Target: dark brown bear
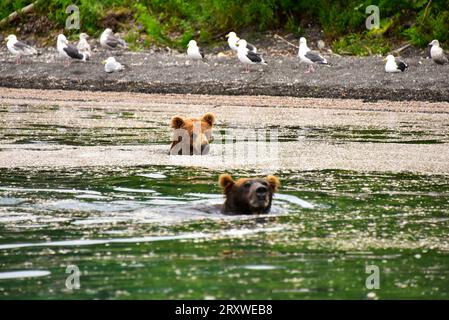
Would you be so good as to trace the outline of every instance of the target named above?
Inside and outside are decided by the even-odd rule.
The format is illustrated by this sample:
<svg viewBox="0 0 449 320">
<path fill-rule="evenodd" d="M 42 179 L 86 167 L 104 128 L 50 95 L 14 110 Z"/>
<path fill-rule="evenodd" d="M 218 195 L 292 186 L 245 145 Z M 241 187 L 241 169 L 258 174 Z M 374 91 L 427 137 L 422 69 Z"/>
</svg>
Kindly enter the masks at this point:
<svg viewBox="0 0 449 320">
<path fill-rule="evenodd" d="M 175 129 L 170 150 L 170 155 L 203 155 L 209 153 L 209 144 L 212 140 L 212 130 L 216 120 L 214 114 L 210 113 L 206 113 L 200 118 L 184 118 L 180 116 L 176 116 L 171 119 L 171 127 Z"/>
<path fill-rule="evenodd" d="M 219 178 L 219 183 L 221 187 L 223 187 L 226 198 L 225 202 L 222 208 L 223 213 L 230 214 L 261 214 L 268 213 L 271 208 L 273 194 L 277 191 L 280 186 L 279 178 L 270 175 L 263 179 L 251 178 L 242 178 L 234 181 L 230 175 L 226 174 L 222 174 Z"/>
</svg>

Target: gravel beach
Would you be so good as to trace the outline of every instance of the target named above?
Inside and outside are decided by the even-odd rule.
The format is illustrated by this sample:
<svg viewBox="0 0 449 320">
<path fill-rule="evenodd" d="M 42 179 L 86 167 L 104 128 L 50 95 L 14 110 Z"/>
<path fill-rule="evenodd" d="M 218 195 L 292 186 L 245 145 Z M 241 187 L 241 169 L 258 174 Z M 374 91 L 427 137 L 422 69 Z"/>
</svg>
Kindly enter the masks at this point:
<svg viewBox="0 0 449 320">
<path fill-rule="evenodd" d="M 386 100 L 399 101 L 409 100 L 422 101 L 449 101 L 449 65 L 439 66 L 428 59 L 418 56 L 406 57 L 409 67 L 404 73 L 388 74 L 384 72 L 384 63 L 381 57 L 374 56 L 365 58 L 333 55 L 325 55 L 333 66 L 317 68 L 315 73 L 305 74 L 306 66 L 301 64 L 293 51 L 287 55 L 260 50 L 267 62 L 268 66 L 252 66 L 250 74 L 241 73 L 245 69 L 231 52 L 209 54 L 207 62 L 191 63 L 184 54 L 173 52 L 130 52 L 116 53 L 117 59 L 128 67 L 124 72 L 106 74 L 100 62 L 109 55 L 105 52 L 96 52 L 90 61 L 85 62 L 75 61 L 68 69 L 53 49 L 44 49 L 41 55 L 33 58 L 25 57 L 21 65 L 15 65 L 14 59 L 4 50 L 0 52 L 0 86 L 15 88 L 78 90 L 101 91 L 122 91 L 148 93 L 204 94 L 225 95 L 259 95 L 328 98 L 343 98 L 362 99 L 368 101 Z"/>
</svg>

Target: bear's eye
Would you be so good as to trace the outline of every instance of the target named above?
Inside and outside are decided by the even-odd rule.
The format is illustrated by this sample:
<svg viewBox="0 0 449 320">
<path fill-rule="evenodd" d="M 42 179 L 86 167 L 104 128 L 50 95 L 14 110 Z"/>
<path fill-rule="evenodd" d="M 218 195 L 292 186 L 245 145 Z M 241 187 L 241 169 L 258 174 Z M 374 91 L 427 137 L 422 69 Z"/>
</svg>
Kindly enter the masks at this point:
<svg viewBox="0 0 449 320">
<path fill-rule="evenodd" d="M 262 182 L 262 185 L 267 186 L 268 186 L 268 183 L 266 182 Z"/>
<path fill-rule="evenodd" d="M 244 188 L 249 188 L 251 186 L 251 182 L 247 182 L 244 184 Z"/>
</svg>

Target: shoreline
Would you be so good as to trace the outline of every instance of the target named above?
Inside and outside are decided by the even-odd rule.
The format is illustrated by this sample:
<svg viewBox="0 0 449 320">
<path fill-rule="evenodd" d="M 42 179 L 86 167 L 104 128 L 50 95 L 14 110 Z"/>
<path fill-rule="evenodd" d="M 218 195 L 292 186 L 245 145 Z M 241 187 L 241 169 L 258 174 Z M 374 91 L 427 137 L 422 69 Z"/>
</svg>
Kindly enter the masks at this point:
<svg viewBox="0 0 449 320">
<path fill-rule="evenodd" d="M 250 66 L 252 71 L 248 74 L 241 73 L 244 67 L 234 56 L 210 56 L 208 62 L 192 63 L 182 54 L 142 53 L 124 52 L 117 56 L 117 60 L 128 66 L 127 70 L 118 73 L 106 74 L 100 61 L 108 55 L 97 53 L 86 63 L 75 61 L 67 68 L 63 67 L 64 61 L 57 56 L 54 51 L 47 49 L 42 55 L 33 58 L 25 57 L 22 64 L 16 66 L 9 55 L 2 55 L 0 62 L 0 87 L 11 88 L 50 90 L 67 90 L 144 93 L 157 94 L 198 94 L 240 96 L 244 95 L 255 96 L 259 95 L 287 97 L 343 99 L 360 99 L 366 101 L 427 101 L 432 102 L 449 101 L 449 65 L 439 66 L 428 59 L 420 57 L 408 58 L 409 70 L 403 73 L 388 74 L 383 71 L 384 65 L 381 57 L 352 57 L 326 56 L 332 63 L 333 67 L 318 67 L 315 73 L 305 74 L 307 66 L 300 64 L 296 56 L 275 56 L 262 54 L 269 64 L 268 66 Z"/>
</svg>

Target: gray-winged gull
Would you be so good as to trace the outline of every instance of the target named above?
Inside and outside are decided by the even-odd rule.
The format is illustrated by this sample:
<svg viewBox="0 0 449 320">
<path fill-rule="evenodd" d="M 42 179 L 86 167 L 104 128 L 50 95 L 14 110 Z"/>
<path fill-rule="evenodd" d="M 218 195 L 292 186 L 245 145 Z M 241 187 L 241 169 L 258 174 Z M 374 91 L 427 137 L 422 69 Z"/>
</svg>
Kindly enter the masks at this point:
<svg viewBox="0 0 449 320">
<path fill-rule="evenodd" d="M 238 42 L 238 58 L 246 67 L 246 72 L 249 72 L 248 65 L 253 64 L 260 64 L 267 65 L 267 64 L 263 58 L 258 54 L 251 51 L 247 48 L 247 44 L 246 40 L 242 39 L 241 38 Z"/>
<path fill-rule="evenodd" d="M 80 53 L 84 53 L 85 54 L 90 58 L 91 54 L 91 49 L 90 45 L 87 40 L 89 37 L 86 33 L 82 33 L 79 35 L 79 39 L 80 39 L 77 45 L 77 47 Z"/>
<path fill-rule="evenodd" d="M 10 52 L 11 53 L 16 56 L 17 56 L 16 63 L 17 65 L 18 63 L 19 65 L 21 56 L 24 56 L 37 55 L 38 52 L 32 47 L 20 41 L 18 41 L 16 36 L 11 34 L 6 38 L 7 42 L 7 47 Z"/>
<path fill-rule="evenodd" d="M 125 66 L 118 62 L 116 60 L 114 57 L 108 57 L 107 59 L 102 62 L 103 63 L 105 64 L 104 70 L 106 71 L 104 72 L 110 73 L 118 71 L 121 71 L 125 69 Z"/>
<path fill-rule="evenodd" d="M 100 45 L 108 49 L 117 49 L 122 48 L 126 49 L 127 48 L 127 44 L 124 40 L 120 38 L 115 36 L 110 28 L 106 28 L 103 32 L 100 37 Z"/>
<path fill-rule="evenodd" d="M 430 55 L 433 61 L 438 64 L 442 65 L 448 63 L 448 59 L 444 53 L 443 49 L 440 46 L 439 41 L 435 39 L 431 42 L 428 44 L 432 46 L 430 51 Z"/>
<path fill-rule="evenodd" d="M 205 55 L 203 50 L 199 48 L 196 41 L 194 40 L 190 40 L 188 44 L 187 53 L 188 58 L 197 61 L 205 59 Z"/>
<path fill-rule="evenodd" d="M 226 35 L 229 47 L 234 51 L 238 52 L 238 48 L 237 43 L 240 39 L 236 34 L 234 31 L 230 32 Z M 247 42 L 247 49 L 252 52 L 257 53 L 257 48 L 253 45 Z"/>
<path fill-rule="evenodd" d="M 89 58 L 86 54 L 80 52 L 77 47 L 69 43 L 65 36 L 63 34 L 59 34 L 57 40 L 57 49 L 60 55 L 66 58 L 67 62 L 67 65 L 69 65 L 73 59 L 85 61 Z"/>
<path fill-rule="evenodd" d="M 329 65 L 328 61 L 318 53 L 313 51 L 307 46 L 307 42 L 306 38 L 302 37 L 301 37 L 299 41 L 299 45 L 298 56 L 299 57 L 301 62 L 305 62 L 309 65 L 309 69 L 305 72 L 308 73 L 312 71 L 313 72 L 314 70 L 313 64 Z"/>
</svg>

